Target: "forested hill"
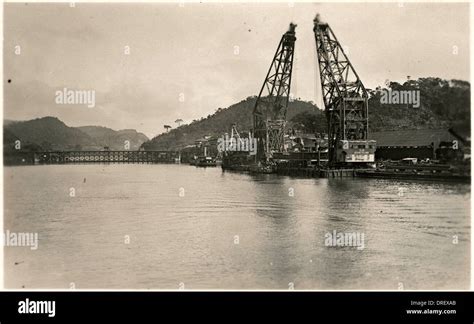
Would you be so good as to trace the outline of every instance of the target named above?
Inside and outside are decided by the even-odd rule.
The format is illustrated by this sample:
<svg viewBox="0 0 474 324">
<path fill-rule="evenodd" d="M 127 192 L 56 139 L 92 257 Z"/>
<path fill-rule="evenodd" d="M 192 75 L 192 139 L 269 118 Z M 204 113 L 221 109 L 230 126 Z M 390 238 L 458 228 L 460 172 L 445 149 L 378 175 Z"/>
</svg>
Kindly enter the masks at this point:
<svg viewBox="0 0 474 324">
<path fill-rule="evenodd" d="M 130 150 L 137 150 L 143 142 L 149 140 L 145 135 L 134 130 L 129 129 L 116 131 L 109 128 L 98 126 L 70 127 L 57 118 L 50 116 L 26 121 L 14 121 L 6 120 L 4 123 L 4 152 L 10 151 L 15 152 L 15 144 L 18 139 L 21 143 L 22 151 L 26 151 L 30 150 L 34 151 L 67 150 L 101 150 L 107 147 L 112 150 L 123 150 L 125 141 L 127 141 Z"/>
<path fill-rule="evenodd" d="M 438 78 L 429 77 L 416 80 L 410 80 L 402 84 L 395 82 L 389 82 L 386 86 L 375 89 L 369 90 L 369 127 L 371 131 L 431 128 L 447 128 L 454 127 L 461 128 L 466 133 L 470 133 L 470 86 L 469 82 L 458 80 L 445 80 Z M 257 97 L 250 97 L 225 109 L 219 109 L 213 114 L 187 125 L 183 125 L 166 133 L 157 136 L 150 141 L 144 143 L 142 147 L 148 150 L 162 150 L 178 148 L 194 143 L 194 141 L 207 135 L 221 136 L 224 132 L 230 132 L 232 124 L 236 123 L 239 130 L 248 131 L 252 126 L 252 112 Z M 288 118 L 288 127 L 297 129 L 307 133 L 323 133 L 327 132 L 325 113 L 311 102 L 296 100 L 289 103 Z M 381 98 L 383 91 L 419 91 L 419 107 L 408 104 L 385 104 Z"/>
<path fill-rule="evenodd" d="M 235 123 L 239 131 L 246 132 L 252 128 L 252 115 L 254 107 L 256 101 L 256 97 L 248 97 L 248 98 L 225 109 L 217 109 L 214 114 L 208 116 L 171 130 L 167 133 L 162 134 L 143 144 L 142 147 L 147 150 L 164 150 L 177 148 L 181 148 L 187 145 L 192 144 L 198 139 L 208 135 L 215 136 L 220 136 L 227 132 L 230 133 L 232 125 Z M 313 103 L 298 100 L 294 100 L 289 103 L 287 115 L 287 119 L 291 120 L 297 115 L 305 112 L 313 116 L 321 112 Z"/>
<path fill-rule="evenodd" d="M 369 110 L 369 123 L 371 131 L 408 129 L 433 128 L 447 128 L 455 126 L 459 128 L 470 130 L 470 85 L 468 81 L 454 80 L 446 80 L 431 77 L 429 78 L 421 78 L 417 80 L 410 80 L 402 84 L 395 82 L 389 82 L 385 87 L 381 87 L 370 91 Z M 413 105 L 399 104 L 383 104 L 382 95 L 388 90 L 395 91 L 419 91 L 420 95 L 419 107 L 413 107 Z"/>
</svg>

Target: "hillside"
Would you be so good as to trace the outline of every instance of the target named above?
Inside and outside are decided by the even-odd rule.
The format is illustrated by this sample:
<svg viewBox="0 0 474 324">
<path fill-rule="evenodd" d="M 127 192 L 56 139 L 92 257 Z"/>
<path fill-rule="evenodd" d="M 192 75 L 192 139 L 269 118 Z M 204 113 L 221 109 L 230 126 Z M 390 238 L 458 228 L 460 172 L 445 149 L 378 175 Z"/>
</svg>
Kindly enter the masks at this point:
<svg viewBox="0 0 474 324">
<path fill-rule="evenodd" d="M 3 127 L 6 127 L 4 129 L 16 137 L 21 140 L 22 144 L 36 144 L 40 146 L 45 150 L 52 150 L 75 149 L 81 147 L 94 146 L 94 139 L 80 130 L 66 125 L 56 117 L 44 117 L 27 121 L 11 122 Z"/>
<path fill-rule="evenodd" d="M 68 126 L 56 117 L 45 117 L 27 121 L 7 121 L 4 125 L 4 147 L 7 151 L 14 147 L 15 140 L 20 140 L 23 149 L 32 148 L 37 151 L 42 150 L 100 150 L 107 146 L 112 150 L 123 150 L 125 141 L 130 141 L 130 150 L 135 150 L 139 148 L 142 143 L 148 140 L 146 136 L 133 130 L 124 130 L 116 131 L 108 128 L 97 126 L 71 127 Z"/>
<path fill-rule="evenodd" d="M 385 87 L 379 87 L 375 90 L 369 90 L 369 131 L 433 128 L 445 128 L 456 127 L 470 134 L 470 86 L 469 82 L 458 80 L 445 80 L 438 78 L 429 77 L 416 80 L 410 80 L 402 84 L 391 82 Z M 145 150 L 164 150 L 178 148 L 194 143 L 194 141 L 207 135 L 218 136 L 230 131 L 232 124 L 236 123 L 239 131 L 248 131 L 252 126 L 252 113 L 256 98 L 250 97 L 225 109 L 219 109 L 213 114 L 187 125 L 183 125 L 164 134 L 159 135 L 142 145 Z M 307 133 L 325 133 L 327 129 L 325 113 L 310 102 L 296 100 L 289 103 L 287 130 L 295 129 Z M 381 102 L 381 93 L 388 90 L 395 91 L 414 90 L 419 92 L 419 107 L 405 104 L 387 104 Z"/>
<path fill-rule="evenodd" d="M 4 120 L 4 148 L 6 152 L 14 149 L 14 142 L 19 138 L 23 150 L 101 150 L 106 146 L 113 150 L 122 150 L 126 141 L 130 142 L 130 150 L 136 150 L 142 147 L 147 150 L 175 150 L 194 143 L 198 139 L 209 135 L 218 137 L 229 131 L 234 123 L 242 134 L 252 128 L 252 113 L 257 97 L 248 98 L 225 109 L 220 108 L 213 114 L 171 130 L 150 140 L 143 134 L 133 130 L 124 130 L 116 131 L 109 128 L 97 126 L 69 127 L 56 117 L 45 117 L 27 121 Z M 444 80 L 437 78 L 422 78 L 402 83 L 390 82 L 386 87 L 369 90 L 369 127 L 371 131 L 430 128 L 448 128 L 454 126 L 466 133 L 470 134 L 470 85 L 467 81 L 453 80 Z M 287 116 L 289 132 L 293 129 L 308 133 L 326 133 L 326 120 L 324 112 L 310 102 L 295 100 L 290 102 Z M 415 90 L 420 92 L 420 106 L 381 103 L 381 94 L 386 90 Z"/>
<path fill-rule="evenodd" d="M 411 80 L 401 84 L 392 81 L 384 88 L 380 87 L 375 90 L 369 90 L 369 132 L 389 130 L 424 129 L 455 128 L 469 134 L 470 130 L 470 84 L 464 81 L 456 80 L 444 80 L 437 78 L 421 78 L 417 80 Z M 310 133 L 326 132 L 326 119 L 324 113 L 313 113 L 303 112 L 294 117 L 292 121 L 301 130 Z M 394 91 L 415 90 L 419 91 L 419 108 L 409 104 L 386 104 L 381 102 L 382 92 L 389 90 Z"/>
<path fill-rule="evenodd" d="M 256 101 L 256 97 L 248 97 L 248 98 L 225 109 L 219 109 L 213 114 L 187 125 L 183 125 L 166 133 L 157 136 L 142 145 L 145 150 L 165 150 L 183 147 L 187 145 L 194 144 L 194 141 L 207 135 L 216 136 L 220 136 L 226 132 L 230 132 L 232 124 L 236 124 L 239 131 L 244 132 L 252 129 L 252 113 Z M 297 100 L 290 102 L 287 115 L 287 119 L 291 121 L 295 116 L 301 113 L 317 114 L 321 112 L 313 103 Z M 289 122 L 289 128 L 293 124 Z"/>
<path fill-rule="evenodd" d="M 116 131 L 112 129 L 100 126 L 85 126 L 77 128 L 94 139 L 95 144 L 102 148 L 106 146 L 111 150 L 123 150 L 126 142 L 130 144 L 129 150 L 137 150 L 144 142 L 148 141 L 148 137 L 143 134 L 136 131 L 137 130 L 129 129 Z"/>
<path fill-rule="evenodd" d="M 458 80 L 446 80 L 431 77 L 429 78 L 421 78 L 417 80 L 411 80 L 401 84 L 395 82 L 391 82 L 385 87 L 370 91 L 369 108 L 369 126 L 371 131 L 430 128 L 448 128 L 454 126 L 470 129 L 470 86 L 469 82 Z M 382 92 L 387 90 L 396 91 L 417 90 L 420 94 L 419 107 L 417 108 L 411 105 L 393 104 L 381 104 L 381 98 Z"/>
</svg>

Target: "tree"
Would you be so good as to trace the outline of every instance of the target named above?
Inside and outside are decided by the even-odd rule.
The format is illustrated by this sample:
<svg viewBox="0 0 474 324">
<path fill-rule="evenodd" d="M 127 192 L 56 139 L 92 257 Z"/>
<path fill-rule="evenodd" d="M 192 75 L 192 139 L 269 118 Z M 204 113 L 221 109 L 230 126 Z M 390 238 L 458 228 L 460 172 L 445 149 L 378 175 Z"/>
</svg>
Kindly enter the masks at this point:
<svg viewBox="0 0 474 324">
<path fill-rule="evenodd" d="M 164 125 L 164 127 L 166 130 L 166 132 L 169 132 L 169 129 L 173 128 L 172 127 L 168 125 Z"/>
<path fill-rule="evenodd" d="M 178 124 L 178 127 L 180 127 L 182 122 L 184 121 L 182 119 L 178 119 L 174 122 Z"/>
<path fill-rule="evenodd" d="M 322 111 L 309 112 L 305 111 L 298 114 L 294 116 L 291 120 L 295 128 L 306 133 L 314 134 L 319 133 L 327 133 L 327 124 L 325 116 Z"/>
</svg>

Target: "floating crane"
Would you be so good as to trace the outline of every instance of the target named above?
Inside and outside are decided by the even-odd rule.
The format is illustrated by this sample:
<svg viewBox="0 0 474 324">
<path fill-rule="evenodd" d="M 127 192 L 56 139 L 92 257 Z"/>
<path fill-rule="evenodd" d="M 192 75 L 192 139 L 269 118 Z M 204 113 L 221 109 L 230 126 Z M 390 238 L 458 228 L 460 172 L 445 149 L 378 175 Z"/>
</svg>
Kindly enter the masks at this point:
<svg viewBox="0 0 474 324">
<path fill-rule="evenodd" d="M 289 30 L 282 37 L 278 46 L 254 107 L 253 115 L 254 127 L 254 136 L 257 140 L 257 152 L 256 156 L 257 162 L 268 162 L 275 152 L 283 152 L 284 148 L 284 135 L 286 120 L 287 109 L 289 100 L 295 41 L 296 41 L 295 32 L 296 24 L 290 23 Z"/>
<path fill-rule="evenodd" d="M 328 126 L 328 154 L 329 166 L 353 165 L 374 162 L 376 142 L 368 139 L 368 94 L 363 84 L 329 25 L 320 21 L 319 13 L 314 20 L 314 31 L 322 92 Z"/>
</svg>

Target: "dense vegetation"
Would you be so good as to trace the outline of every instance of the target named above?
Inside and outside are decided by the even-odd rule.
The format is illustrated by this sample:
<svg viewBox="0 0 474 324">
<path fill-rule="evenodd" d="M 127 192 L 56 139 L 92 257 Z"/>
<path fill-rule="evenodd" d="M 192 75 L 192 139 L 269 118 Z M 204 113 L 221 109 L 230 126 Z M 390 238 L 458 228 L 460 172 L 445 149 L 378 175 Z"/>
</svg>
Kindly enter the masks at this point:
<svg viewBox="0 0 474 324">
<path fill-rule="evenodd" d="M 410 80 L 402 84 L 395 82 L 389 82 L 385 87 L 381 87 L 370 91 L 369 108 L 370 110 L 369 115 L 370 119 L 369 124 L 372 131 L 405 129 L 450 127 L 455 126 L 470 129 L 470 86 L 469 82 L 457 80 L 443 80 L 439 78 L 421 78 L 417 80 Z M 412 105 L 394 104 L 381 104 L 381 97 L 386 90 L 418 90 L 420 94 L 420 107 L 416 108 Z"/>
<path fill-rule="evenodd" d="M 194 144 L 195 140 L 208 136 L 220 136 L 227 132 L 230 133 L 232 125 L 235 124 L 239 132 L 248 132 L 252 127 L 252 114 L 257 97 L 248 97 L 248 98 L 225 109 L 220 108 L 215 111 L 215 113 L 199 120 L 196 120 L 187 125 L 183 125 L 166 133 L 157 136 L 150 141 L 143 144 L 143 147 L 147 150 L 165 150 L 183 147 L 187 145 Z M 289 105 L 287 119 L 291 121 L 296 115 L 301 113 L 318 114 L 319 110 L 313 103 L 297 100 L 293 100 Z M 289 127 L 293 124 L 290 122 Z"/>
<path fill-rule="evenodd" d="M 470 85 L 467 81 L 453 80 L 444 80 L 432 77 L 415 80 L 410 80 L 402 84 L 395 82 L 390 82 L 384 87 L 380 87 L 374 90 L 369 90 L 369 127 L 371 131 L 424 128 L 446 128 L 454 126 L 469 130 L 470 122 Z M 207 135 L 218 136 L 230 131 L 232 124 L 236 124 L 239 130 L 248 131 L 252 125 L 252 111 L 257 97 L 250 97 L 245 100 L 233 105 L 226 109 L 219 109 L 213 114 L 187 125 L 183 125 L 166 133 L 162 134 L 143 144 L 144 149 L 168 149 L 193 144 L 195 140 Z M 310 102 L 295 100 L 289 104 L 288 117 L 288 131 L 297 130 L 307 133 L 325 133 L 327 129 L 326 118 L 323 111 Z M 415 90 L 420 94 L 420 104 L 418 108 L 404 104 L 382 104 L 381 99 L 383 92 L 388 90 L 394 91 Z"/>
</svg>

